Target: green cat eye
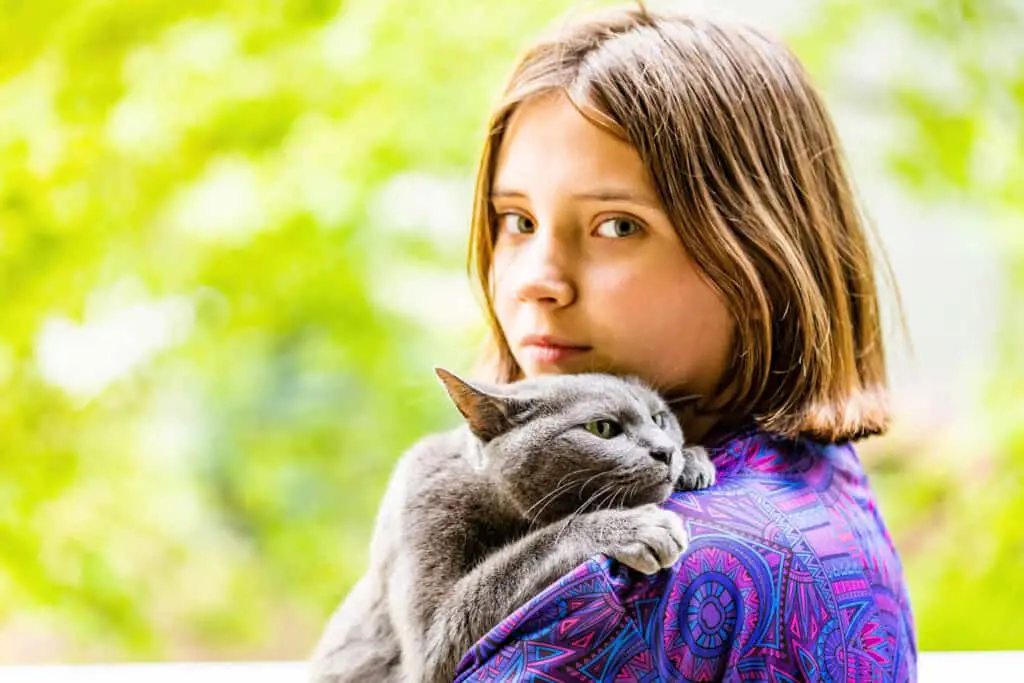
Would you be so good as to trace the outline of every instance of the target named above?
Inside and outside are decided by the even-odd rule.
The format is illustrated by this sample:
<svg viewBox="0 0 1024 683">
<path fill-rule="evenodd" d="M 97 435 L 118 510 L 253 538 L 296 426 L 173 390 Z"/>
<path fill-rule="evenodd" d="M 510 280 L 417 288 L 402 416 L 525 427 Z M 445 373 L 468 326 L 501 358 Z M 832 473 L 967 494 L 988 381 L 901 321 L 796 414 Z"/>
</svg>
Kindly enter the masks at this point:
<svg viewBox="0 0 1024 683">
<path fill-rule="evenodd" d="M 667 426 L 668 422 L 667 414 L 664 412 L 660 412 L 653 415 L 653 419 L 655 423 L 658 427 L 663 429 Z"/>
<path fill-rule="evenodd" d="M 610 439 L 621 434 L 623 430 L 617 422 L 605 419 L 601 419 L 586 423 L 583 428 L 602 439 Z"/>
</svg>

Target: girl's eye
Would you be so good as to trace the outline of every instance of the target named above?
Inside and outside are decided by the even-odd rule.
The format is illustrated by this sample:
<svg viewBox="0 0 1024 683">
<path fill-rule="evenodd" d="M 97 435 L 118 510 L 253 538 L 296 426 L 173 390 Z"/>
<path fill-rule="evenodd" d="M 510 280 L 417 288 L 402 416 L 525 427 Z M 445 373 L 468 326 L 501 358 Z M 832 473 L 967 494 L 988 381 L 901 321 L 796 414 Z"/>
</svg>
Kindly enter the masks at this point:
<svg viewBox="0 0 1024 683">
<path fill-rule="evenodd" d="M 616 217 L 604 221 L 598 225 L 596 233 L 602 237 L 617 238 L 621 238 L 630 236 L 642 230 L 641 226 L 637 221 L 623 217 Z"/>
<path fill-rule="evenodd" d="M 532 234 L 537 229 L 533 220 L 521 214 L 515 213 L 503 213 L 498 216 L 499 227 L 501 231 L 513 234 Z"/>
<path fill-rule="evenodd" d="M 587 431 L 603 439 L 610 439 L 621 434 L 623 430 L 617 422 L 605 419 L 601 419 L 586 423 L 584 427 Z"/>
</svg>

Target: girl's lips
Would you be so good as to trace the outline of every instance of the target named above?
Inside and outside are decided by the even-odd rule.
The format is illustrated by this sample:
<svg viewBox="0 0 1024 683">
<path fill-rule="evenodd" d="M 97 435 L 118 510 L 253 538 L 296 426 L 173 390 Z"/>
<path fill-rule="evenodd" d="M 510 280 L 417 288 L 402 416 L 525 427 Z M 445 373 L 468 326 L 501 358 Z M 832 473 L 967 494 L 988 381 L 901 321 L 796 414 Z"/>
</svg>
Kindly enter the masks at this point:
<svg viewBox="0 0 1024 683">
<path fill-rule="evenodd" d="M 584 350 L 591 347 L 581 344 L 575 343 L 567 339 L 550 335 L 528 335 L 521 340 L 520 345 L 526 347 L 530 346 L 549 347 L 553 347 Z"/>
<path fill-rule="evenodd" d="M 552 346 L 531 345 L 524 348 L 524 353 L 528 355 L 536 364 L 543 365 L 556 365 L 577 357 L 588 352 L 588 348 L 579 348 Z"/>
<path fill-rule="evenodd" d="M 523 339 L 521 343 L 524 352 L 536 363 L 542 365 L 552 365 L 561 363 L 588 352 L 592 348 L 587 346 L 574 344 L 555 337 L 543 335 L 532 335 Z"/>
</svg>

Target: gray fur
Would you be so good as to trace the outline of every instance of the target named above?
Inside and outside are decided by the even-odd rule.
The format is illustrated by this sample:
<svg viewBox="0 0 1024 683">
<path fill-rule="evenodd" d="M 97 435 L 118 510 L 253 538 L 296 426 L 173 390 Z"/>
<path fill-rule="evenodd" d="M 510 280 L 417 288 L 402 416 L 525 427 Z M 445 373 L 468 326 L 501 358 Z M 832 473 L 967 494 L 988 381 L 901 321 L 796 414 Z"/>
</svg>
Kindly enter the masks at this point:
<svg viewBox="0 0 1024 683">
<path fill-rule="evenodd" d="M 680 426 L 664 401 L 639 381 L 597 374 L 538 377 L 499 387 L 466 382 L 439 368 L 438 373 L 466 421 L 466 426 L 420 440 L 398 462 L 383 499 L 371 545 L 368 570 L 332 616 L 313 655 L 313 679 L 318 683 L 451 683 L 461 656 L 495 625 L 564 574 L 600 552 L 648 575 L 672 565 L 687 545 L 680 517 L 658 507 L 674 490 L 701 488 L 714 482 L 714 469 L 702 447 L 684 447 Z M 614 419 L 625 431 L 607 440 L 582 427 L 597 419 Z"/>
</svg>

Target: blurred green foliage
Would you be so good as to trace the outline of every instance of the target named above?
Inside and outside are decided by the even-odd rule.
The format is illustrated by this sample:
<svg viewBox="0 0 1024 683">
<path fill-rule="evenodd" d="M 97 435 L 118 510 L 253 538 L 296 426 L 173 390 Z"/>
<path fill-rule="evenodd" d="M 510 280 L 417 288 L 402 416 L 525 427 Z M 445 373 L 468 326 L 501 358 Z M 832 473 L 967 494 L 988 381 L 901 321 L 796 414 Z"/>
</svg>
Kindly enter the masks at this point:
<svg viewBox="0 0 1024 683">
<path fill-rule="evenodd" d="M 446 320 L 451 278 L 462 278 L 469 184 L 487 113 L 518 49 L 568 5 L 564 2 L 242 0 L 86 0 L 75 2 L 0 0 L 0 523 L 0 660 L 304 657 L 330 609 L 360 573 L 373 515 L 394 459 L 422 433 L 452 424 L 455 416 L 429 374 L 432 364 L 469 367 L 477 325 Z M 892 173 L 923 196 L 962 196 L 988 214 L 1012 274 L 999 367 L 977 429 L 985 434 L 969 462 L 934 457 L 950 444 L 892 439 L 872 451 L 882 502 L 907 563 L 924 649 L 1024 647 L 1018 621 L 1024 598 L 1014 580 L 1024 575 L 1024 403 L 1024 353 L 1024 238 L 1012 229 L 1024 211 L 1021 170 L 1024 58 L 998 2 L 833 2 L 823 3 L 792 38 L 796 50 L 826 86 L 846 43 L 871 22 L 887 20 L 938 47 L 963 87 L 952 100 L 901 77 L 875 95 L 907 131 L 892 155 Z M 428 201 L 443 195 L 466 207 L 433 214 Z"/>
<path fill-rule="evenodd" d="M 1000 302 L 999 332 L 994 357 L 984 359 L 986 390 L 982 404 L 951 428 L 923 434 L 904 429 L 864 449 L 875 472 L 873 481 L 906 566 L 922 649 L 1024 649 L 1024 589 L 1019 580 L 1024 574 L 1024 404 L 1024 162 L 1024 6 L 1017 0 L 917 0 L 889 3 L 874 1 L 865 3 L 832 3 L 830 14 L 839 27 L 883 23 L 914 39 L 924 54 L 915 60 L 905 50 L 900 61 L 888 66 L 890 86 L 879 97 L 902 136 L 888 155 L 891 173 L 923 201 L 968 207 L 988 231 L 978 239 L 994 243 L 1006 271 L 1005 290 L 992 293 Z M 949 326 L 960 325 L 955 308 L 949 311 Z M 829 48 L 833 59 L 842 49 Z M 814 44 L 821 36 L 805 37 Z"/>
</svg>

